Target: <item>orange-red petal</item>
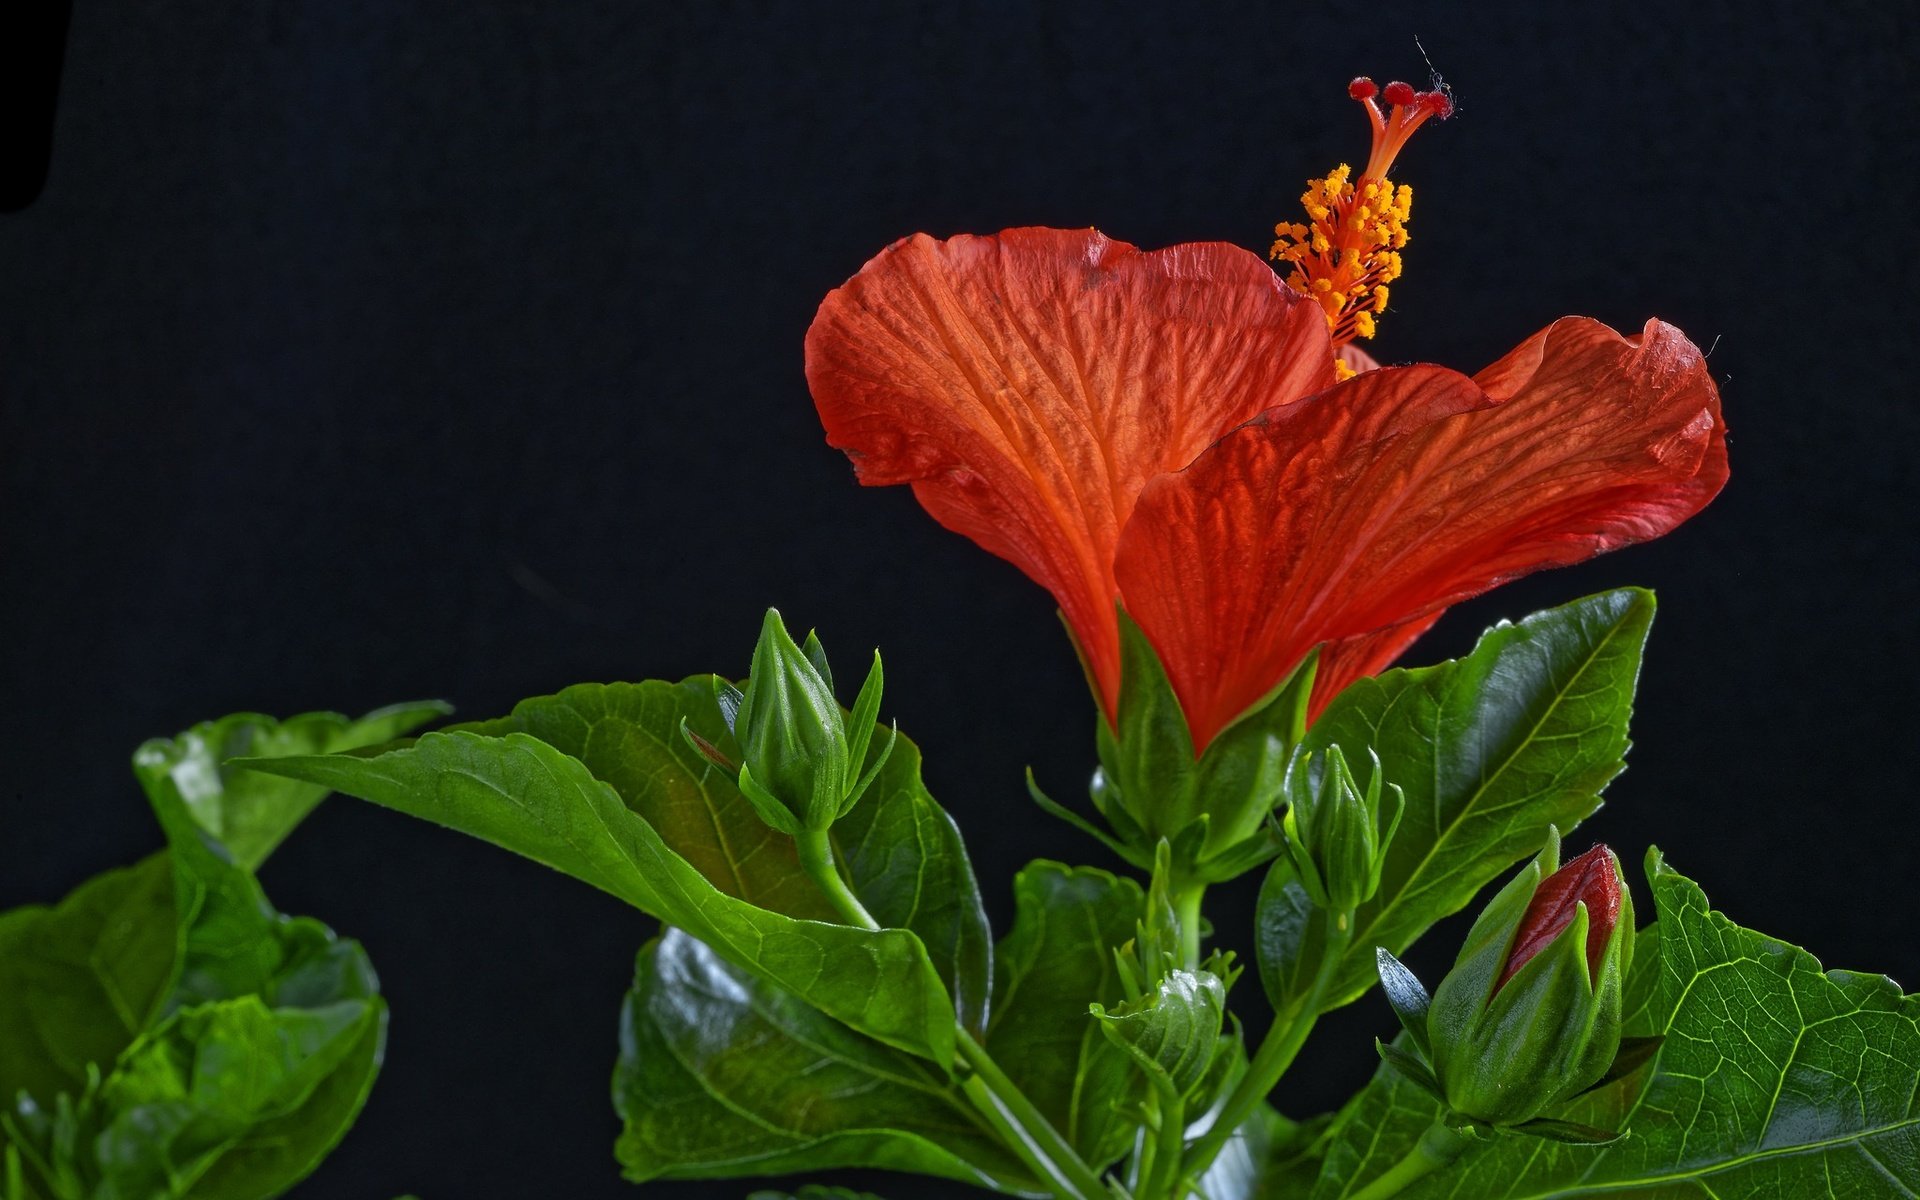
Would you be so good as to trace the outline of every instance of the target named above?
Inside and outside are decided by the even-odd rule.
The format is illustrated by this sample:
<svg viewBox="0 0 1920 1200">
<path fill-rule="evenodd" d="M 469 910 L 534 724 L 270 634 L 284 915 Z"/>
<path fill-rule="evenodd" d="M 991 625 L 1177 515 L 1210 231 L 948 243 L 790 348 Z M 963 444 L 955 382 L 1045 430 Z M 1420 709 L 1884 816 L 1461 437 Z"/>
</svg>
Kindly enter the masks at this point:
<svg viewBox="0 0 1920 1200">
<path fill-rule="evenodd" d="M 992 237 L 908 238 L 885 250 L 824 301 L 806 339 L 806 374 L 830 443 L 848 452 L 866 485 L 911 483 L 921 504 L 941 523 L 1015 564 L 1054 594 L 1111 714 L 1119 672 L 1114 547 L 1142 488 L 1156 475 L 1183 467 L 1222 433 L 1261 411 L 1325 388 L 1333 381 L 1333 358 L 1322 311 L 1284 285 L 1258 257 L 1228 244 L 1188 244 L 1148 253 L 1089 230 L 1013 229 Z"/>
<path fill-rule="evenodd" d="M 1162 657 L 1200 745 L 1265 692 L 1316 644 L 1327 643 L 1330 666 L 1315 694 L 1315 710 L 1353 676 L 1385 667 L 1444 607 L 1532 570 L 1569 563 L 1665 532 L 1703 507 L 1726 481 L 1725 426 L 1702 354 L 1673 327 L 1650 321 L 1640 338 L 1628 338 L 1585 318 L 1563 318 L 1471 380 L 1433 366 L 1374 370 L 1238 429 L 1180 473 L 1149 486 L 1121 540 L 1116 567 L 1124 603 Z"/>
<path fill-rule="evenodd" d="M 1436 623 L 1445 610 L 1440 609 L 1372 632 L 1328 642 L 1321 649 L 1308 710 L 1309 720 L 1316 719 L 1329 701 L 1356 680 L 1376 674 L 1389 666 Z"/>
</svg>

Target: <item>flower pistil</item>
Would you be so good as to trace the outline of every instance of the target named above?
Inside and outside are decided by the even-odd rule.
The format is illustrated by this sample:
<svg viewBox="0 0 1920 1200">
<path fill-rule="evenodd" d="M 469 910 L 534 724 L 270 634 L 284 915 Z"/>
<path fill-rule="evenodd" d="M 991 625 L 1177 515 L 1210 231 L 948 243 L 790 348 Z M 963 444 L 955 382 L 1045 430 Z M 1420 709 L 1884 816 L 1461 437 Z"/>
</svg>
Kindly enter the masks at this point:
<svg viewBox="0 0 1920 1200">
<path fill-rule="evenodd" d="M 1269 258 L 1292 266 L 1287 282 L 1319 303 L 1325 314 L 1335 347 L 1375 336 L 1377 316 L 1388 304 L 1389 284 L 1402 273 L 1401 250 L 1407 243 L 1413 189 L 1387 178 L 1395 158 L 1415 130 L 1429 119 L 1446 119 L 1454 110 L 1450 95 L 1442 88 L 1420 93 L 1404 82 L 1389 82 L 1384 91 L 1364 76 L 1351 81 L 1348 93 L 1365 107 L 1372 129 L 1372 149 L 1365 168 L 1356 180 L 1349 165 L 1342 163 L 1323 178 L 1311 179 L 1301 200 L 1311 223 L 1279 222 Z M 1338 367 L 1342 379 L 1354 373 L 1344 361 Z M 1384 98 L 1389 108 L 1384 113 L 1376 97 Z"/>
</svg>

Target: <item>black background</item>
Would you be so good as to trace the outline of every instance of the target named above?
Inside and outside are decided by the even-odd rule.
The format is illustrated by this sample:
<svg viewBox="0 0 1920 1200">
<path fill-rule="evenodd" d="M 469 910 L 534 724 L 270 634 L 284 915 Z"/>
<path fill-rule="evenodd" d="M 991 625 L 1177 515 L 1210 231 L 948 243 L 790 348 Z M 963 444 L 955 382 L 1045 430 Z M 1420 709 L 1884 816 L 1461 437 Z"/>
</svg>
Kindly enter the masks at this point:
<svg viewBox="0 0 1920 1200">
<path fill-rule="evenodd" d="M 1913 301 L 1915 36 L 1896 5 L 1194 6 L 1117 14 L 1103 5 L 400 4 L 81 4 L 74 13 L 45 192 L 0 223 L 0 709 L 4 716 L 0 906 L 48 899 L 158 842 L 125 760 L 138 741 L 237 708 L 287 713 L 441 695 L 475 718 L 574 681 L 744 671 L 761 608 L 773 602 L 845 660 L 884 648 L 891 715 L 925 747 L 930 784 L 968 832 L 994 919 L 1004 929 L 1010 872 L 1034 854 L 1107 860 L 1025 801 L 1023 765 L 1065 797 L 1091 764 L 1091 707 L 1047 597 L 1010 568 L 933 525 L 904 490 L 862 491 L 819 434 L 801 372 L 801 338 L 819 298 L 897 235 L 1088 223 L 1141 245 L 1219 238 L 1262 250 L 1309 174 L 1365 156 L 1365 126 L 1342 90 L 1354 73 L 1426 81 L 1416 36 L 1458 92 L 1459 116 L 1419 136 L 1396 174 L 1417 189 L 1412 246 L 1376 351 L 1474 369 L 1566 311 L 1630 327 L 1657 313 L 1708 346 L 1734 432 L 1731 487 L 1704 515 L 1661 542 L 1528 580 L 1455 610 L 1409 661 L 1461 652 L 1486 622 L 1629 581 L 1660 591 L 1630 770 L 1586 829 L 1634 858 L 1655 839 L 1731 916 L 1813 948 L 1829 964 L 1920 979 L 1911 925 L 1916 751 L 1906 707 L 1915 668 Z M 358 1126 L 299 1197 L 620 1197 L 607 1092 L 618 1002 L 649 920 L 571 881 L 478 843 L 348 800 L 329 801 L 263 871 L 275 902 L 365 941 L 394 1004 L 388 1065 Z M 1364 1077 L 1388 1013 L 1374 996 L 1328 1022 L 1294 1079 L 1294 1110 L 1331 1105 Z M 1217 890 L 1209 904 L 1227 942 L 1245 944 L 1251 886 Z M 730 1184 L 659 1185 L 647 1196 L 743 1195 Z M 1457 930 L 1422 944 L 1417 967 L 1447 958 Z M 942 1189 L 882 1179 L 898 1197 Z"/>
</svg>

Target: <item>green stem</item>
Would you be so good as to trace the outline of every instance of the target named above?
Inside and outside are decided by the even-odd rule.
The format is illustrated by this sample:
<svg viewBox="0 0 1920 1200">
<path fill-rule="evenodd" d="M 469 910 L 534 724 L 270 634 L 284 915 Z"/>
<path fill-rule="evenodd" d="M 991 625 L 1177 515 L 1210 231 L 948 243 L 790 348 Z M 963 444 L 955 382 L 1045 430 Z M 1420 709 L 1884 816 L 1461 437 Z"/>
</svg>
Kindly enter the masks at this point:
<svg viewBox="0 0 1920 1200">
<path fill-rule="evenodd" d="M 1021 1158 L 1063 1200 L 1111 1200 L 1111 1194 L 1097 1176 L 965 1028 L 957 1029 L 956 1049 L 973 1073 L 962 1085 L 962 1091 L 1009 1149 Z M 836 867 L 831 842 L 826 831 L 803 830 L 794 838 L 801 866 L 848 924 L 873 931 L 881 928 L 840 875 Z"/>
<path fill-rule="evenodd" d="M 1175 1200 L 1182 1193 L 1179 1184 L 1183 1159 L 1182 1154 L 1186 1121 L 1184 1102 L 1169 1087 L 1159 1090 L 1157 1110 L 1158 1127 L 1156 1136 L 1157 1146 L 1143 1180 L 1138 1200 Z"/>
<path fill-rule="evenodd" d="M 1206 887 L 1205 883 L 1192 883 L 1174 893 L 1173 901 L 1180 930 L 1183 961 L 1188 970 L 1197 969 L 1200 960 L 1201 907 Z"/>
<path fill-rule="evenodd" d="M 1128 1166 L 1127 1184 L 1137 1200 L 1142 1200 L 1146 1195 L 1144 1189 L 1147 1181 L 1153 1173 L 1153 1165 L 1157 1152 L 1158 1143 L 1156 1138 L 1148 1136 L 1149 1131 L 1142 1125 L 1135 1129 L 1135 1147 Z"/>
<path fill-rule="evenodd" d="M 879 930 L 880 926 L 849 888 L 837 870 L 828 830 L 803 830 L 794 838 L 800 864 L 807 875 L 814 881 L 847 924 L 870 930 Z"/>
<path fill-rule="evenodd" d="M 1226 1144 L 1278 1084 L 1315 1026 L 1323 999 L 1340 970 L 1350 934 L 1337 920 L 1329 930 L 1323 954 L 1307 996 L 1277 1016 L 1243 1075 L 1207 1132 L 1192 1145 L 1184 1160 L 1188 1178 L 1196 1178 L 1205 1172 Z"/>
<path fill-rule="evenodd" d="M 966 1095 L 1000 1133 L 1003 1140 L 1061 1200 L 1111 1200 L 1111 1194 L 1099 1178 L 966 1030 L 960 1031 L 957 1046 L 961 1056 L 975 1073 L 962 1085 Z"/>
<path fill-rule="evenodd" d="M 1349 1195 L 1348 1200 L 1387 1200 L 1426 1175 L 1455 1161 L 1471 1143 L 1469 1138 L 1437 1120 L 1426 1130 L 1413 1148 L 1397 1163 L 1362 1189 Z"/>
</svg>

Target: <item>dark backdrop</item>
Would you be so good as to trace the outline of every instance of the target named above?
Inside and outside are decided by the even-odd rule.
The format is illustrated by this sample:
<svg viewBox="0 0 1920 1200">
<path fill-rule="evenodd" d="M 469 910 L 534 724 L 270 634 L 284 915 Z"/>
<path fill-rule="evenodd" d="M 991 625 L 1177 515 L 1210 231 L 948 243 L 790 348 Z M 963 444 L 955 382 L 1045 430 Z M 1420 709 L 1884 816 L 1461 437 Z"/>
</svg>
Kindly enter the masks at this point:
<svg viewBox="0 0 1920 1200">
<path fill-rule="evenodd" d="M 1912 25 L 1883 3 L 1583 6 L 1215 5 L 1113 15 L 1103 5 L 397 4 L 384 0 L 150 6 L 79 1 L 70 33 L 47 187 L 28 209 L 0 218 L 0 703 L 6 739 L 0 905 L 47 899 L 158 841 L 125 761 L 138 741 L 237 708 L 284 714 L 440 695 L 477 718 L 570 682 L 744 670 L 761 608 L 773 602 L 844 657 L 885 648 L 891 715 L 925 747 L 930 783 L 968 832 L 995 920 L 1005 926 L 1010 872 L 1037 853 L 1106 860 L 1025 801 L 1022 766 L 1067 796 L 1091 764 L 1091 707 L 1044 593 L 921 515 L 905 490 L 862 491 L 819 434 L 801 373 L 801 338 L 818 299 L 895 236 L 1086 223 L 1143 245 L 1221 238 L 1261 250 L 1309 174 L 1365 154 L 1365 127 L 1342 90 L 1353 73 L 1424 80 L 1416 36 L 1459 93 L 1459 117 L 1420 136 L 1396 173 L 1419 193 L 1407 268 L 1377 350 L 1474 369 L 1566 311 L 1632 327 L 1658 313 L 1709 347 L 1734 431 L 1732 485 L 1712 509 L 1664 541 L 1530 580 L 1458 608 L 1411 658 L 1458 653 L 1488 621 L 1630 581 L 1660 590 L 1631 766 L 1590 828 L 1634 858 L 1654 839 L 1734 917 L 1814 948 L 1830 964 L 1920 979 L 1912 911 L 1914 524 Z M 491 848 L 352 801 L 329 801 L 264 870 L 274 900 L 366 942 L 394 1005 L 388 1065 L 359 1125 L 299 1197 L 619 1197 L 607 1089 L 619 996 L 650 921 L 587 888 Z M 1300 1071 L 1294 1108 L 1331 1104 L 1363 1077 L 1387 1010 L 1371 998 L 1333 1020 Z M 1249 886 L 1213 898 L 1226 940 L 1244 942 Z M 658 1185 L 658 1197 L 744 1194 L 731 1185 Z M 1429 966 L 1452 952 L 1445 933 L 1414 958 Z"/>
</svg>

